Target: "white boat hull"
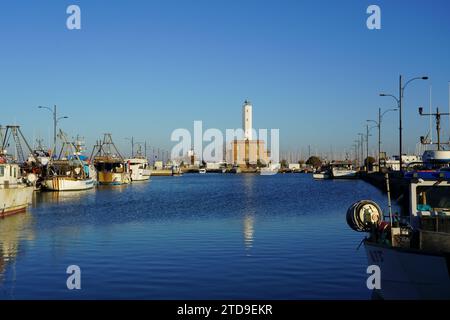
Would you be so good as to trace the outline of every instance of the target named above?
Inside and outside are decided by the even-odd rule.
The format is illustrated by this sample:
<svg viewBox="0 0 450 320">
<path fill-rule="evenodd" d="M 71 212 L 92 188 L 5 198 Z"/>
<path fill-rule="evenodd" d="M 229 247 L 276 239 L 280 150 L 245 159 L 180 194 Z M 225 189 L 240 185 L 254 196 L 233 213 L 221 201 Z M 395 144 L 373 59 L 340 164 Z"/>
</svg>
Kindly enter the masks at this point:
<svg viewBox="0 0 450 320">
<path fill-rule="evenodd" d="M 354 170 L 337 170 L 333 168 L 332 173 L 332 177 L 335 179 L 351 179 L 356 178 L 356 171 Z"/>
<path fill-rule="evenodd" d="M 95 183 L 94 179 L 91 178 L 82 180 L 72 179 L 64 177 L 53 177 L 47 178 L 42 182 L 43 187 L 48 190 L 55 191 L 72 191 L 85 190 L 90 189 L 94 187 Z"/>
<path fill-rule="evenodd" d="M 325 173 L 314 173 L 313 176 L 314 179 L 329 179 L 329 175 Z"/>
<path fill-rule="evenodd" d="M 151 175 L 151 171 L 150 170 L 142 169 L 136 169 L 138 170 L 133 170 L 131 175 L 131 179 L 133 182 L 136 181 L 145 181 L 149 180 Z"/>
<path fill-rule="evenodd" d="M 0 218 L 17 213 L 25 211 L 28 206 L 32 203 L 32 197 L 34 190 L 34 186 L 22 186 L 18 186 L 4 187 L 0 187 Z"/>
<path fill-rule="evenodd" d="M 365 245 L 369 265 L 379 265 L 381 274 L 381 289 L 376 292 L 382 299 L 450 299 L 450 256 L 435 254 L 429 254 L 414 250 L 394 248 L 368 243 L 366 240 Z"/>
</svg>

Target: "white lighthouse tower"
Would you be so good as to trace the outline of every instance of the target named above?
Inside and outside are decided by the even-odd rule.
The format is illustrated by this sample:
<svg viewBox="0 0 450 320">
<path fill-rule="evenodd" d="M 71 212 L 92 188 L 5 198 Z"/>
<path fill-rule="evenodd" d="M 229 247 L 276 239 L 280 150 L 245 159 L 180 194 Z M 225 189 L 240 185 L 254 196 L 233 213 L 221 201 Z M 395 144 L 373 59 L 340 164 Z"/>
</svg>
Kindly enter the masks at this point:
<svg viewBox="0 0 450 320">
<path fill-rule="evenodd" d="M 252 106 L 250 102 L 246 100 L 244 103 L 243 108 L 243 125 L 242 127 L 244 131 L 244 140 L 249 140 L 251 141 L 253 139 L 252 134 Z"/>
</svg>

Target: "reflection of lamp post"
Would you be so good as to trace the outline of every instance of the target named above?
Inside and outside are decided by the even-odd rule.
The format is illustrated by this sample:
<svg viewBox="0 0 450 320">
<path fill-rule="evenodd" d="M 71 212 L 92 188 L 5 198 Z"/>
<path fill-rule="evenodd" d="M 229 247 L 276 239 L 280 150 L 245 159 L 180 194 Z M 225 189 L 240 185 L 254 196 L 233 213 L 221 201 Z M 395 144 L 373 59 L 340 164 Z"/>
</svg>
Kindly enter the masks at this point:
<svg viewBox="0 0 450 320">
<path fill-rule="evenodd" d="M 56 138 L 57 124 L 61 119 L 65 119 L 69 118 L 67 116 L 57 117 L 57 108 L 55 104 L 52 110 L 51 108 L 44 106 L 38 106 L 39 109 L 46 109 L 52 112 L 53 116 L 54 127 L 53 146 L 53 154 L 57 153 L 56 152 Z"/>
<path fill-rule="evenodd" d="M 380 173 L 381 171 L 381 129 L 382 119 L 385 114 L 390 111 L 395 111 L 399 110 L 395 108 L 389 109 L 381 113 L 381 108 L 379 108 L 378 117 L 378 121 L 372 120 L 366 120 L 369 122 L 374 122 L 376 125 L 378 129 L 378 167 Z"/>
<path fill-rule="evenodd" d="M 407 85 L 411 82 L 415 80 L 426 80 L 429 78 L 426 76 L 413 78 L 408 81 L 403 85 L 403 79 L 402 75 L 400 75 L 399 80 L 399 97 L 397 97 L 391 94 L 387 94 L 381 93 L 380 96 L 387 96 L 391 97 L 395 99 L 397 103 L 399 111 L 399 156 L 400 172 L 402 169 L 402 113 L 403 101 L 404 91 Z"/>
</svg>

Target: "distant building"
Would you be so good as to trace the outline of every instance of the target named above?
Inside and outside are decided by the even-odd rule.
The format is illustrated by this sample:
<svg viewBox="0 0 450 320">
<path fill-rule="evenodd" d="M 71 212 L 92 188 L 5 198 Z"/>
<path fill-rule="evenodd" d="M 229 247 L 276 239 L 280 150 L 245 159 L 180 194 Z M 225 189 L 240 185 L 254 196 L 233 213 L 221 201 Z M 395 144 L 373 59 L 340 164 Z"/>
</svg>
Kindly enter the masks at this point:
<svg viewBox="0 0 450 320">
<path fill-rule="evenodd" d="M 243 119 L 242 127 L 244 131 L 244 140 L 253 140 L 252 131 L 253 131 L 252 122 L 252 106 L 250 102 L 246 100 L 245 102 L 244 102 L 242 115 Z"/>
<path fill-rule="evenodd" d="M 298 163 L 289 163 L 288 168 L 291 170 L 300 170 L 301 168 L 300 164 Z"/>
<path fill-rule="evenodd" d="M 253 138 L 252 115 L 252 106 L 250 102 L 246 100 L 243 105 L 242 114 L 244 139 L 236 139 L 232 141 L 227 154 L 227 162 L 236 165 L 242 166 L 255 165 L 259 162 L 265 165 L 269 163 L 269 153 L 266 148 L 265 141 L 256 139 L 255 141 Z"/>
<path fill-rule="evenodd" d="M 399 171 L 400 169 L 400 164 L 399 157 L 395 156 L 390 159 L 385 160 L 385 166 L 391 170 L 395 171 Z M 421 157 L 416 155 L 402 155 L 402 166 L 405 167 L 409 164 L 415 162 L 419 162 L 421 161 Z"/>
</svg>

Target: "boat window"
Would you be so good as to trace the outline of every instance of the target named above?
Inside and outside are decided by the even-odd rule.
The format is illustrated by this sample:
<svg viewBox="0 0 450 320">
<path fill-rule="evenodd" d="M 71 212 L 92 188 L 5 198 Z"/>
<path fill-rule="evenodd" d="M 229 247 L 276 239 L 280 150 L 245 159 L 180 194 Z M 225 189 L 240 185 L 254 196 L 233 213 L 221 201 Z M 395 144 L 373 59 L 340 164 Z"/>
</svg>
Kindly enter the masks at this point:
<svg viewBox="0 0 450 320">
<path fill-rule="evenodd" d="M 4 166 L 0 166 L 0 177 L 3 177 L 5 173 L 5 167 Z"/>
<path fill-rule="evenodd" d="M 418 187 L 416 192 L 417 196 L 417 210 L 422 211 L 438 211 L 443 209 L 446 211 L 450 211 L 450 186 L 429 186 L 427 187 Z"/>
</svg>

